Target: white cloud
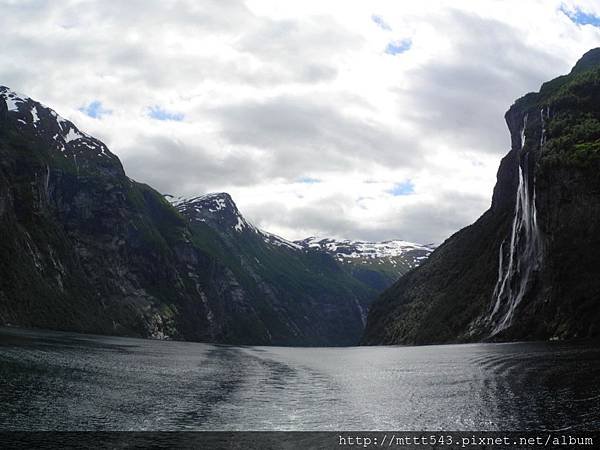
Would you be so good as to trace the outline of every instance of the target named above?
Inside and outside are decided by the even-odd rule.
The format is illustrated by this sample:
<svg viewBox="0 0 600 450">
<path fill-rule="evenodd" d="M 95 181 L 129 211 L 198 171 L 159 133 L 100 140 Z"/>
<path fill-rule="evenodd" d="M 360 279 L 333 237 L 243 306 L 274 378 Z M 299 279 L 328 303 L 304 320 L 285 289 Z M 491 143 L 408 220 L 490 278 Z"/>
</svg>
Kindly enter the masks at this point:
<svg viewBox="0 0 600 450">
<path fill-rule="evenodd" d="M 542 82 L 568 71 L 580 55 L 600 42 L 599 28 L 574 23 L 561 10 L 599 14 L 597 2 L 551 1 L 354 1 L 344 0 L 288 2 L 273 0 L 225 1 L 40 1 L 1 1 L 0 34 L 0 82 L 49 105 L 104 141 L 122 159 L 129 175 L 168 193 L 190 195 L 211 191 L 229 191 L 249 218 L 266 229 L 294 239 L 313 234 L 372 239 L 398 238 L 437 243 L 478 217 L 489 205 L 499 160 L 508 149 L 509 139 L 502 115 L 516 98 L 539 87 Z M 78 109 L 95 102 L 111 113 L 91 117 Z M 415 193 L 394 196 L 389 191 L 409 179 Z M 395 55 L 386 53 L 389 43 L 410 42 L 410 49 Z M 156 120 L 148 115 L 150 108 L 181 120 Z"/>
</svg>

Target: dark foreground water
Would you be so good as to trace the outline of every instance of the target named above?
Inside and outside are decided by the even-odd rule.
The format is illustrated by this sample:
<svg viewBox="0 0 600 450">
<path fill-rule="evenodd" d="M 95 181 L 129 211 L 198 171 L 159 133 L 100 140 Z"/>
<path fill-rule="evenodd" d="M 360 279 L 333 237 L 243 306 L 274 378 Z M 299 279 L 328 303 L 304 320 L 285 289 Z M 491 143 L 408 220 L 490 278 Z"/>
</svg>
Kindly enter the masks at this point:
<svg viewBox="0 0 600 450">
<path fill-rule="evenodd" d="M 291 348 L 273 347 L 236 347 L 180 342 L 167 342 L 0 328 L 0 430 L 399 430 L 597 430 L 600 425 L 600 349 L 594 346 L 553 343 L 481 344 L 413 347 Z"/>
</svg>

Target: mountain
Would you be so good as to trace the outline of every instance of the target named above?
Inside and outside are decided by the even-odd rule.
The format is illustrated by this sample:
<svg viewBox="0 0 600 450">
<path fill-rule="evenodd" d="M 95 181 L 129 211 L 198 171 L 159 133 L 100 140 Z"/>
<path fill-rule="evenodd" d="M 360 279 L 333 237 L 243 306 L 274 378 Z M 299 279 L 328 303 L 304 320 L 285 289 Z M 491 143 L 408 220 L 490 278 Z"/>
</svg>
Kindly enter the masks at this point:
<svg viewBox="0 0 600 450">
<path fill-rule="evenodd" d="M 244 218 L 230 196 L 225 193 L 214 193 L 188 199 L 170 197 L 170 201 L 189 222 L 194 244 L 217 259 L 224 262 L 232 271 L 244 290 L 254 294 L 254 304 L 294 317 L 293 325 L 278 328 L 271 326 L 270 332 L 278 342 L 297 342 L 297 338 L 288 338 L 290 327 L 299 336 L 305 336 L 303 343 L 318 344 L 353 344 L 358 342 L 366 320 L 366 312 L 371 302 L 382 289 L 390 285 L 412 265 L 416 264 L 430 252 L 428 248 L 399 241 L 384 243 L 353 243 L 355 251 L 347 256 L 357 257 L 356 270 L 349 267 L 339 255 L 343 248 L 348 249 L 350 241 L 344 241 L 338 252 L 332 252 L 331 240 L 321 241 L 321 246 L 311 239 L 293 242 L 256 228 Z"/>
<path fill-rule="evenodd" d="M 306 252 L 296 244 L 255 228 L 245 220 L 228 194 L 218 193 L 187 199 L 171 199 L 182 217 L 186 218 L 190 226 L 191 240 L 195 246 L 227 266 L 260 320 L 254 320 L 255 323 L 265 323 L 269 343 L 305 345 L 344 345 L 357 343 L 364 327 L 367 308 L 377 292 L 342 271 L 334 259 L 328 255 L 315 252 Z"/>
<path fill-rule="evenodd" d="M 38 102 L 0 86 L 0 312 L 0 323 L 14 325 L 110 334 L 205 341 L 235 344 L 340 345 L 357 343 L 363 330 L 368 306 L 379 291 L 342 268 L 332 255 L 293 243 L 253 227 L 242 216 L 228 194 L 214 194 L 185 200 L 171 198 L 173 205 L 151 187 L 128 179 L 120 162 L 102 142 L 80 131 L 74 124 Z"/>
<path fill-rule="evenodd" d="M 235 314 L 228 311 L 239 292 L 226 267 L 192 245 L 187 223 L 156 190 L 127 178 L 119 160 L 102 142 L 79 131 L 75 125 L 39 103 L 0 86 L 0 130 L 0 222 L 3 232 L 0 241 L 0 323 L 111 334 L 223 341 L 233 338 L 228 330 L 227 318 Z M 253 335 L 247 339 L 260 339 Z"/>
<path fill-rule="evenodd" d="M 303 248 L 323 251 L 333 256 L 348 273 L 370 286 L 378 290 L 383 290 L 391 285 L 400 278 L 403 274 L 416 267 L 428 257 L 435 247 L 433 244 L 422 245 L 400 240 L 394 240 L 379 242 L 358 241 L 311 237 L 303 240 L 295 241 L 295 243 Z"/>
<path fill-rule="evenodd" d="M 505 116 L 511 136 L 511 151 L 501 160 L 491 206 L 475 223 L 457 232 L 436 249 L 420 267 L 410 272 L 382 294 L 372 306 L 363 338 L 363 344 L 420 344 L 488 340 L 545 339 L 565 339 L 590 337 L 599 335 L 600 306 L 600 49 L 594 49 L 585 54 L 568 74 L 543 84 L 539 92 L 526 94 L 512 105 Z"/>
</svg>

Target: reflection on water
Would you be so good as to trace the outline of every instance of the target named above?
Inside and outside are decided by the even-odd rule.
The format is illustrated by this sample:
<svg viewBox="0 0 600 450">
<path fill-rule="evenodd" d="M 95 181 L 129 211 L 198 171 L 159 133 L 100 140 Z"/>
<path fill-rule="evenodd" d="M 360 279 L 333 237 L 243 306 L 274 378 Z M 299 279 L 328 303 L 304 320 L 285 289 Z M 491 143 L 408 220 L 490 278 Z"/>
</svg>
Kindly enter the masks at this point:
<svg viewBox="0 0 600 450">
<path fill-rule="evenodd" d="M 497 430 L 558 429 L 585 430 L 598 429 L 600 419 L 600 347 L 555 343 L 480 344 L 415 347 L 291 348 L 275 347 L 237 347 L 178 342 L 165 342 L 0 328 L 0 430 L 390 430 Z"/>
</svg>

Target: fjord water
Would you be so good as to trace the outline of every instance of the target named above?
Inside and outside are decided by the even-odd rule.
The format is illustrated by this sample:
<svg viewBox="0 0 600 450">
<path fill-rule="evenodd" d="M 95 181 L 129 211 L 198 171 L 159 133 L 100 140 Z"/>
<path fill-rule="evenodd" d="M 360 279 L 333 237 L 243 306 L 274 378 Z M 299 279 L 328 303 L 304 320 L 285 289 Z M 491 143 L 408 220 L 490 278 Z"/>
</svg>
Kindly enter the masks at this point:
<svg viewBox="0 0 600 450">
<path fill-rule="evenodd" d="M 593 430 L 600 426 L 600 348 L 589 344 L 541 343 L 478 344 L 411 347 L 288 348 L 280 347 L 236 347 L 183 342 L 173 342 L 0 328 L 0 430 L 385 430 Z"/>
</svg>

